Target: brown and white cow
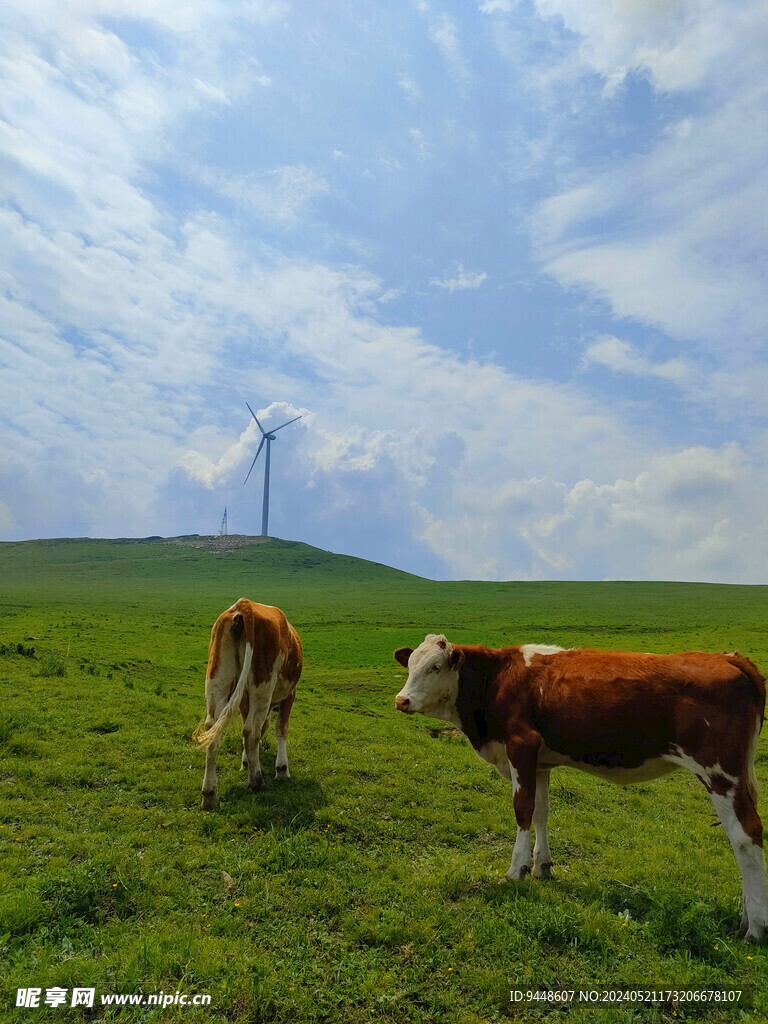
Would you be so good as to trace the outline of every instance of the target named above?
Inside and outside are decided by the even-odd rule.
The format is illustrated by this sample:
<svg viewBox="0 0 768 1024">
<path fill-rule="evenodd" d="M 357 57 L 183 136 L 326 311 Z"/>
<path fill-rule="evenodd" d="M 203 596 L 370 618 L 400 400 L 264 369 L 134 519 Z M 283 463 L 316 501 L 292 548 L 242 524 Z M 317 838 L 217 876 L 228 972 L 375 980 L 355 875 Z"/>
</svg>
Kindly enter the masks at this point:
<svg viewBox="0 0 768 1024">
<path fill-rule="evenodd" d="M 451 645 L 443 635 L 429 635 L 417 649 L 401 648 L 393 656 L 408 669 L 408 680 L 394 701 L 398 710 L 447 720 L 463 731 L 478 754 L 512 782 L 517 835 L 507 879 L 521 879 L 529 870 L 531 824 L 535 829 L 533 876 L 551 878 L 551 857 L 547 839 L 549 775 L 553 767 L 570 766 L 622 785 L 650 780 L 684 767 L 703 783 L 733 847 L 742 878 L 744 909 L 739 933 L 757 941 L 764 936 L 768 925 L 768 906 L 761 820 L 758 815 L 754 755 L 765 709 L 765 681 L 751 661 L 737 654 L 686 653 L 663 655 L 571 649 L 531 644 L 495 650 L 479 646 Z"/>
<path fill-rule="evenodd" d="M 242 767 L 248 769 L 250 787 L 256 791 L 265 787 L 260 762 L 260 742 L 269 724 L 270 711 L 277 710 L 276 731 L 277 742 L 276 779 L 290 778 L 285 747 L 289 720 L 302 667 L 302 646 L 298 635 L 280 609 L 242 598 L 220 615 L 212 628 L 205 685 L 207 715 L 192 737 L 206 748 L 206 765 L 202 788 L 202 807 L 209 810 L 218 803 L 216 768 L 217 751 L 227 725 L 239 708 L 243 721 L 243 744 Z"/>
</svg>

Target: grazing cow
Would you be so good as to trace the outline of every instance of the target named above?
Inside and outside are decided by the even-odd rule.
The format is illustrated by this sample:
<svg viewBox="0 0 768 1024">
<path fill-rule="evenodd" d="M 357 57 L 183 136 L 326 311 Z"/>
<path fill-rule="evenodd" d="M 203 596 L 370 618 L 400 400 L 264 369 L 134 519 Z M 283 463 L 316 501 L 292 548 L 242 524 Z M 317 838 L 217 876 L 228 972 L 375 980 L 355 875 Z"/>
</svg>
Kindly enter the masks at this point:
<svg viewBox="0 0 768 1024">
<path fill-rule="evenodd" d="M 663 655 L 562 648 L 531 644 L 494 650 L 479 646 L 453 645 L 442 635 L 429 635 L 417 649 L 400 648 L 393 657 L 408 670 L 408 680 L 394 701 L 398 710 L 447 720 L 463 731 L 478 754 L 512 782 L 517 835 L 507 879 L 521 879 L 529 870 L 531 823 L 534 827 L 533 876 L 551 878 L 551 857 L 546 835 L 550 769 L 567 765 L 619 784 L 647 781 L 686 767 L 703 783 L 733 847 L 742 878 L 744 909 L 739 934 L 755 941 L 763 937 L 768 926 L 768 906 L 761 820 L 758 815 L 754 756 L 765 708 L 765 681 L 751 661 L 737 654 L 686 653 Z"/>
<path fill-rule="evenodd" d="M 299 637 L 280 609 L 241 598 L 217 619 L 212 629 L 205 685 L 207 715 L 192 737 L 206 748 L 206 765 L 202 788 L 202 807 L 209 810 L 218 803 L 216 768 L 217 751 L 226 727 L 239 708 L 243 721 L 243 744 L 242 767 L 249 770 L 249 786 L 256 792 L 264 787 L 259 755 L 261 739 L 269 725 L 270 711 L 277 710 L 276 731 L 277 742 L 276 779 L 289 778 L 286 745 L 289 719 L 302 666 L 302 647 Z"/>
</svg>

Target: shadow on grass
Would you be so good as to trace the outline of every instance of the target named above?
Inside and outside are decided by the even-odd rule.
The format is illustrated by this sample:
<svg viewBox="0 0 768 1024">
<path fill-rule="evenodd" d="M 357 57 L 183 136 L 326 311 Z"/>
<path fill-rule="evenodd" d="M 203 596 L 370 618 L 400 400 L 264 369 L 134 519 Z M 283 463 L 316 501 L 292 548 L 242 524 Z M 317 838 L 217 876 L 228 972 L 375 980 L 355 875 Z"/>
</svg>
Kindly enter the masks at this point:
<svg viewBox="0 0 768 1024">
<path fill-rule="evenodd" d="M 730 939 L 739 923 L 738 915 L 710 894 L 693 896 L 668 881 L 661 879 L 651 887 L 632 886 L 614 879 L 579 883 L 558 879 L 544 882 L 528 878 L 523 881 L 503 884 L 483 883 L 478 890 L 497 913 L 536 933 L 544 946 L 564 948 L 569 945 L 598 946 L 615 941 L 615 934 L 609 922 L 618 918 L 622 924 L 640 930 L 660 954 L 674 954 L 684 950 L 701 961 L 714 965 L 722 965 L 724 937 Z"/>
<path fill-rule="evenodd" d="M 542 886 L 551 886 L 556 883 L 549 881 L 543 882 L 528 876 L 523 880 L 509 882 L 501 874 L 497 880 L 484 880 L 475 884 L 475 891 L 479 893 L 486 902 L 495 907 L 502 907 L 520 902 L 533 903 L 540 903 L 547 896 Z"/>
<path fill-rule="evenodd" d="M 213 817 L 222 816 L 236 820 L 237 824 L 253 829 L 267 831 L 276 826 L 288 832 L 296 832 L 310 827 L 316 822 L 316 811 L 328 803 L 322 787 L 312 779 L 291 778 L 284 780 L 268 780 L 265 789 L 257 793 L 252 792 L 247 784 L 247 774 L 243 773 L 242 782 L 231 785 L 221 796 L 221 802 L 217 810 L 212 813 Z M 201 810 L 201 815 L 212 814 Z"/>
<path fill-rule="evenodd" d="M 692 896 L 671 882 L 661 879 L 649 888 L 628 884 L 616 879 L 607 879 L 600 882 L 583 882 L 575 883 L 565 880 L 558 883 L 561 891 L 566 898 L 585 906 L 594 905 L 612 914 L 623 915 L 640 925 L 660 952 L 669 953 L 683 948 L 703 960 L 718 962 L 720 958 L 716 956 L 718 938 L 732 935 L 739 924 L 739 915 L 719 901 L 711 893 Z"/>
</svg>

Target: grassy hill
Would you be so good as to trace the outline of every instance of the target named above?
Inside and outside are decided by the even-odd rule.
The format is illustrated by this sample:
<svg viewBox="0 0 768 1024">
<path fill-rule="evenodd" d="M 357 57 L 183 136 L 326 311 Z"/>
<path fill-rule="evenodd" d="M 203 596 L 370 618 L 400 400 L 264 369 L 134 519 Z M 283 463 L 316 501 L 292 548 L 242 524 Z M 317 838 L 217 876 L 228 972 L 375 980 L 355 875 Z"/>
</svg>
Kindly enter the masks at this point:
<svg viewBox="0 0 768 1024">
<path fill-rule="evenodd" d="M 756 1007 L 743 1019 L 768 1020 L 767 952 L 734 941 L 740 887 L 734 858 L 700 785 L 682 773 L 623 791 L 565 769 L 553 774 L 551 829 L 556 881 L 499 884 L 511 856 L 514 830 L 510 786 L 438 723 L 396 715 L 392 699 L 405 678 L 391 651 L 440 631 L 456 642 L 540 642 L 647 650 L 740 650 L 767 667 L 766 588 L 640 583 L 435 583 L 383 566 L 284 540 L 225 547 L 213 538 L 134 541 L 59 540 L 0 545 L 0 874 L 1 1020 L 35 1019 L 362 1022 L 471 1022 L 563 1016 L 562 1009 L 510 1006 L 512 988 L 746 986 Z M 302 636 L 307 660 L 288 739 L 292 780 L 253 797 L 239 771 L 239 729 L 233 728 L 219 755 L 221 810 L 208 815 L 197 808 L 204 758 L 189 737 L 203 710 L 203 683 L 210 625 L 240 595 L 282 607 Z M 17 987 L 95 986 L 98 993 L 211 993 L 208 1009 L 15 1010 Z M 734 1009 L 700 1004 L 687 1010 L 573 1007 L 569 1021 L 736 1020 Z M 270 779 L 275 747 L 271 733 L 261 760 Z M 764 739 L 757 771 L 765 788 L 768 772 Z"/>
</svg>

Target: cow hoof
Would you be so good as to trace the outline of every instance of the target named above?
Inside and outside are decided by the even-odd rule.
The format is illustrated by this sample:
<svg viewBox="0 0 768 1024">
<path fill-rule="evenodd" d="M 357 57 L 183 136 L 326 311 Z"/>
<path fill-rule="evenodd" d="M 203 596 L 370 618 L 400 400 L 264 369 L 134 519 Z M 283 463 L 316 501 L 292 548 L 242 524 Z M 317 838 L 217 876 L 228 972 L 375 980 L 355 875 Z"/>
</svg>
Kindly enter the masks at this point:
<svg viewBox="0 0 768 1024">
<path fill-rule="evenodd" d="M 254 792 L 259 792 L 265 788 L 265 782 L 262 774 L 250 779 L 249 782 L 250 789 Z"/>
<path fill-rule="evenodd" d="M 215 790 L 210 792 L 202 792 L 201 808 L 205 810 L 211 810 L 218 806 L 219 802 L 219 798 L 218 794 Z"/>
<path fill-rule="evenodd" d="M 528 865 L 523 865 L 518 868 L 513 869 L 511 867 L 505 876 L 507 881 L 516 881 L 524 879 L 526 875 L 530 874 L 530 869 Z"/>
<path fill-rule="evenodd" d="M 552 880 L 553 876 L 552 871 L 553 864 L 550 862 L 548 863 L 534 865 L 532 875 L 537 878 L 545 880 Z"/>
<path fill-rule="evenodd" d="M 290 775 L 287 764 L 283 765 L 276 765 L 275 774 L 275 780 L 282 780 L 290 778 Z"/>
<path fill-rule="evenodd" d="M 746 934 L 745 939 L 748 942 L 757 944 L 765 941 L 766 933 L 765 929 L 761 928 L 753 931 L 751 928 Z"/>
</svg>

